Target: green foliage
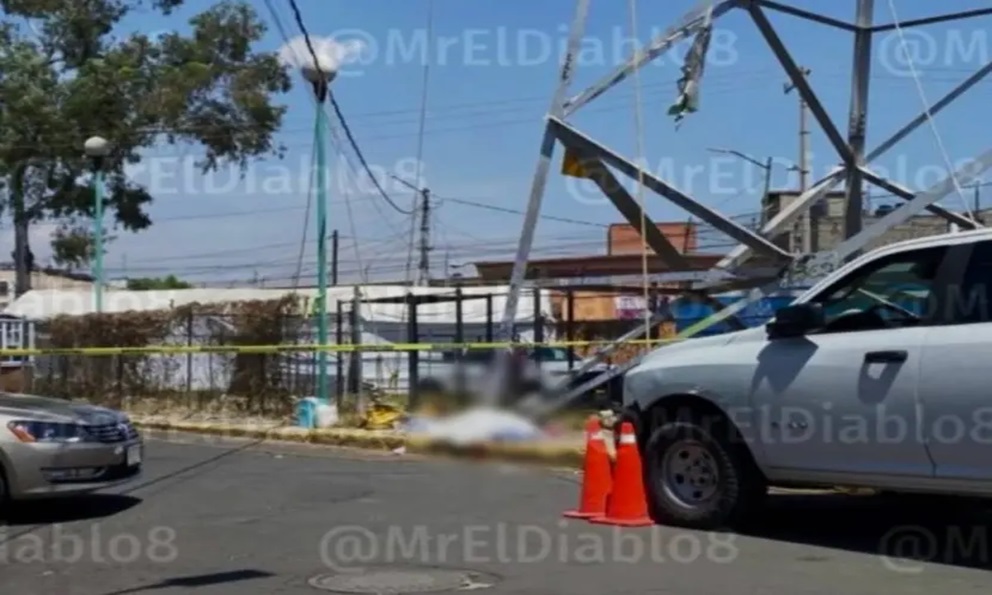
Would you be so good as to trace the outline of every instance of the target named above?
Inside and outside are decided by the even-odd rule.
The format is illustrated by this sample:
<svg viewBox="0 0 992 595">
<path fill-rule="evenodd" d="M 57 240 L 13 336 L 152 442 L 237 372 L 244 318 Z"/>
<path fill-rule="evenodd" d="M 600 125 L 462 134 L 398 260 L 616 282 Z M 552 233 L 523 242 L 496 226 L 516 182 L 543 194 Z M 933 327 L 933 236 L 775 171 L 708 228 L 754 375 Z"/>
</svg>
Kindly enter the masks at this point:
<svg viewBox="0 0 992 595">
<path fill-rule="evenodd" d="M 174 275 L 160 278 L 144 278 L 128 279 L 126 287 L 129 290 L 139 291 L 152 290 L 161 290 L 188 289 L 193 287 L 193 285 L 179 279 Z"/>
<path fill-rule="evenodd" d="M 93 256 L 83 221 L 93 215 L 93 195 L 88 172 L 93 165 L 82 153 L 83 142 L 93 135 L 108 139 L 113 149 L 102 165 L 106 175 L 105 207 L 109 224 L 134 232 L 152 224 L 145 210 L 153 198 L 147 190 L 125 177 L 125 165 L 139 163 L 147 149 L 164 144 L 202 147 L 201 170 L 209 171 L 228 161 L 244 170 L 252 158 L 268 154 L 282 155 L 282 148 L 274 143 L 273 134 L 280 126 L 286 108 L 273 102 L 273 96 L 290 90 L 289 76 L 274 54 L 252 50 L 267 29 L 245 0 L 222 0 L 189 20 L 190 34 L 171 33 L 154 39 L 122 30 L 124 18 L 154 10 L 167 15 L 185 0 L 0 0 L 0 195 L 5 197 L 0 205 L 20 221 L 58 220 L 64 233 L 55 235 L 56 258 L 63 264 L 81 264 Z"/>
</svg>

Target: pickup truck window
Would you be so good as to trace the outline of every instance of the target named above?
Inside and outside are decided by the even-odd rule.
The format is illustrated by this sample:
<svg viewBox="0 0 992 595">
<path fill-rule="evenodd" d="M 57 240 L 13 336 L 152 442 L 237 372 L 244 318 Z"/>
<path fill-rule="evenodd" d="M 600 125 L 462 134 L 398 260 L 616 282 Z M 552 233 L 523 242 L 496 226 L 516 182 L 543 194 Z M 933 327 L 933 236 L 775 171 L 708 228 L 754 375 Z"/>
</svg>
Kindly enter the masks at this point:
<svg viewBox="0 0 992 595">
<path fill-rule="evenodd" d="M 941 246 L 899 253 L 870 262 L 841 279 L 811 301 L 823 305 L 827 325 L 820 332 L 851 332 L 927 324 L 932 317 L 937 277 L 948 249 Z"/>
<path fill-rule="evenodd" d="M 960 285 L 950 286 L 947 307 L 949 324 L 970 324 L 992 322 L 992 242 L 984 241 L 973 245 Z"/>
</svg>

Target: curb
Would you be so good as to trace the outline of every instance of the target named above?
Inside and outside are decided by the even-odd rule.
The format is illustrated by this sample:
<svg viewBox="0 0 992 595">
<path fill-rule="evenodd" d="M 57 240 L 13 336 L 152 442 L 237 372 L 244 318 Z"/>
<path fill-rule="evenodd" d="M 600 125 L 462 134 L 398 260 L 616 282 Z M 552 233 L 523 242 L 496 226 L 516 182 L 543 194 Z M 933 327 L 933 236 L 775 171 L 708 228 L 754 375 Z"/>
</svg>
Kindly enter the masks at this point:
<svg viewBox="0 0 992 595">
<path fill-rule="evenodd" d="M 549 466 L 581 469 L 584 457 L 584 447 L 565 444 L 529 443 L 480 443 L 469 445 L 456 445 L 445 441 L 415 436 L 406 436 L 393 433 L 341 428 L 309 430 L 295 427 L 265 427 L 204 423 L 145 421 L 132 418 L 132 423 L 140 429 L 164 432 L 178 432 L 230 438 L 244 438 L 268 441 L 287 442 L 382 451 L 392 451 L 402 447 L 412 454 L 424 454 L 519 463 L 528 463 Z"/>
</svg>

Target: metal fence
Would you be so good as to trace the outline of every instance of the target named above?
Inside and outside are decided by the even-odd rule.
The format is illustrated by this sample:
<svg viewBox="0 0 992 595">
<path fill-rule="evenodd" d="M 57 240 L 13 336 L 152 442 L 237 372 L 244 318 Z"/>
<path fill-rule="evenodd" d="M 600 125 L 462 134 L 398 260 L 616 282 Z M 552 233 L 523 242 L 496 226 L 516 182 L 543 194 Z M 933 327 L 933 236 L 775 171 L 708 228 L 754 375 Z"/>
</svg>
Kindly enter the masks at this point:
<svg viewBox="0 0 992 595">
<path fill-rule="evenodd" d="M 22 388 L 41 393 L 116 402 L 128 396 L 187 395 L 191 398 L 209 398 L 219 395 L 237 395 L 245 399 L 245 407 L 254 410 L 281 410 L 296 398 L 315 394 L 318 374 L 317 353 L 310 351 L 294 353 L 195 353 L 135 355 L 36 355 L 22 373 Z M 409 396 L 423 380 L 443 374 L 465 354 L 455 351 L 394 351 L 389 343 L 445 343 L 492 342 L 500 315 L 489 306 L 483 319 L 464 320 L 462 302 L 452 302 L 453 320 L 424 323 L 416 313 L 429 299 L 436 303 L 437 295 L 422 298 L 408 297 L 410 307 L 404 320 L 363 320 L 351 301 L 332 304 L 329 323 L 331 344 L 362 346 L 361 353 L 330 353 L 328 370 L 331 393 L 341 398 L 372 391 Z M 643 292 L 632 288 L 613 292 L 565 291 L 544 311 L 516 329 L 518 339 L 543 344 L 608 341 L 643 323 Z M 222 314 L 201 314 L 177 323 L 164 339 L 163 347 L 240 344 L 233 321 Z M 657 289 L 649 296 L 648 309 L 666 314 L 651 338 L 663 339 L 712 313 L 712 306 L 684 299 L 674 300 Z M 314 318 L 286 315 L 278 324 L 281 345 L 309 345 L 318 342 Z M 560 364 L 574 370 L 592 349 L 570 345 L 554 350 Z M 644 350 L 642 345 L 629 345 L 615 352 L 606 363 L 620 363 Z M 770 306 L 744 314 L 747 326 L 763 324 L 775 309 Z M 37 330 L 37 348 L 52 347 L 44 324 Z M 493 295 L 474 295 L 463 299 L 492 301 Z M 7 379 L 7 390 L 17 380 L 16 376 Z"/>
</svg>

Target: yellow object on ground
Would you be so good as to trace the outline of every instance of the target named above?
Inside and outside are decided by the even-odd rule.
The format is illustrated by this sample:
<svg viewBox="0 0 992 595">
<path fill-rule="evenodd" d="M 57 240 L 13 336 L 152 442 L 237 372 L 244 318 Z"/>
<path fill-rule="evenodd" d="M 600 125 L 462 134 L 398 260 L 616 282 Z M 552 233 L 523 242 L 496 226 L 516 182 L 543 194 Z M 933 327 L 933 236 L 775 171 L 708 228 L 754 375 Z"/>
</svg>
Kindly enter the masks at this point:
<svg viewBox="0 0 992 595">
<path fill-rule="evenodd" d="M 362 422 L 362 427 L 369 430 L 373 430 L 392 429 L 399 420 L 403 417 L 404 413 L 399 407 L 384 403 L 374 403 L 369 408 Z"/>
</svg>

